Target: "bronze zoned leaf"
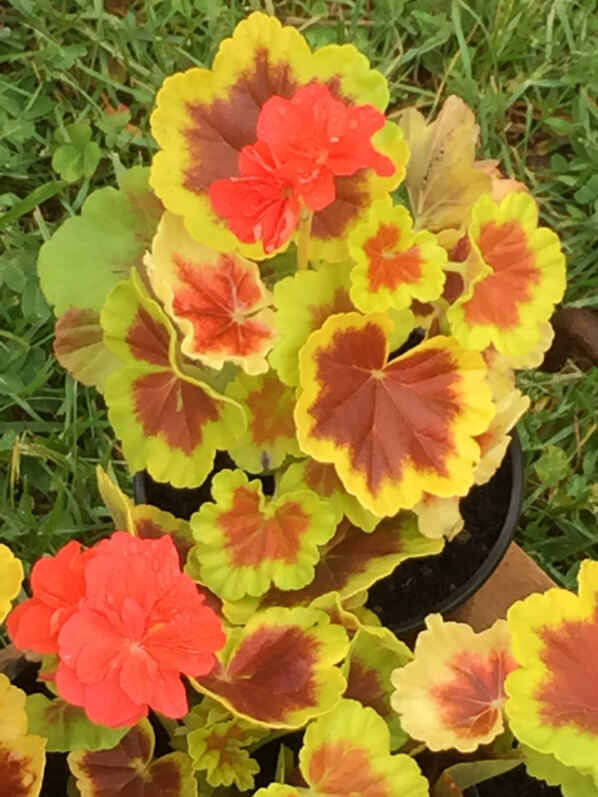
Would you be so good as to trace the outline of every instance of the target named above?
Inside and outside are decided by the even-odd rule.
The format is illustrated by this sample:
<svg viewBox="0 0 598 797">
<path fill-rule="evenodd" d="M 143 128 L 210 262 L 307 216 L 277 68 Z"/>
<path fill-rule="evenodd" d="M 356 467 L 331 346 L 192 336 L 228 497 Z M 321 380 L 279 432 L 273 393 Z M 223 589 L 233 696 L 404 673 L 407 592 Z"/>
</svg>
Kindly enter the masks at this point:
<svg viewBox="0 0 598 797">
<path fill-rule="evenodd" d="M 156 737 L 148 720 L 143 720 L 132 728 L 116 747 L 110 750 L 71 753 L 68 757 L 69 766 L 76 779 L 81 797 L 197 797 L 198 793 L 190 757 L 186 753 L 176 752 L 152 761 Z"/>
</svg>

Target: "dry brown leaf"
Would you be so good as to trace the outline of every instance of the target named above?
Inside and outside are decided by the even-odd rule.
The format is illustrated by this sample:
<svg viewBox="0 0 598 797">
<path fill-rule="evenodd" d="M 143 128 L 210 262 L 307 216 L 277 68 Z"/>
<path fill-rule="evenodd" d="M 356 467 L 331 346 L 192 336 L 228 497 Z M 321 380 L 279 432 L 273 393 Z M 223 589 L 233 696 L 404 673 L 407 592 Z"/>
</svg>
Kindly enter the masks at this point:
<svg viewBox="0 0 598 797">
<path fill-rule="evenodd" d="M 471 207 L 481 194 L 491 191 L 491 177 L 483 171 L 474 167 L 475 151 L 479 135 L 479 127 L 470 108 L 457 96 L 451 95 L 446 100 L 436 120 L 427 125 L 422 114 L 414 108 L 409 108 L 402 114 L 400 123 L 410 148 L 411 155 L 407 172 L 407 185 L 417 226 L 436 232 L 448 229 L 463 229 L 468 220 Z"/>
</svg>

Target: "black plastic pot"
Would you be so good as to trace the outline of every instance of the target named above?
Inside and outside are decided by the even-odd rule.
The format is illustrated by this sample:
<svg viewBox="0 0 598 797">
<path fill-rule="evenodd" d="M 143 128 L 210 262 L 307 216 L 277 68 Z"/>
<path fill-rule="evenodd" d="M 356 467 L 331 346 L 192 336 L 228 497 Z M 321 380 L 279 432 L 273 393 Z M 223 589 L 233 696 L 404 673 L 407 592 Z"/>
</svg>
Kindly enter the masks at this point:
<svg viewBox="0 0 598 797">
<path fill-rule="evenodd" d="M 488 524 L 498 527 L 495 536 L 475 571 L 443 596 L 435 597 L 433 603 L 407 617 L 399 617 L 395 607 L 400 597 L 400 586 L 413 572 L 417 582 L 417 568 L 434 568 L 451 567 L 450 558 L 460 557 L 465 534 L 458 536 L 456 541 L 449 543 L 442 554 L 424 559 L 413 559 L 404 563 L 390 576 L 382 580 L 371 589 L 368 604 L 395 633 L 403 635 L 420 630 L 423 626 L 425 617 L 431 612 L 452 613 L 469 599 L 488 579 L 500 563 L 512 541 L 521 510 L 524 489 L 522 453 L 517 433 L 513 432 L 512 441 L 501 467 L 487 485 L 474 488 L 462 503 L 462 510 L 467 523 L 467 505 L 474 501 L 495 509 L 494 516 L 488 519 Z M 210 499 L 210 477 L 201 487 L 190 490 L 180 490 L 155 482 L 143 471 L 134 476 L 134 498 L 137 503 L 149 503 L 171 512 L 179 517 L 188 518 L 205 501 Z M 231 462 L 226 454 L 218 454 L 213 473 L 225 467 L 231 467 Z M 489 500 L 498 485 L 501 491 L 497 500 Z M 476 534 L 471 537 L 472 550 L 479 546 Z M 381 601 L 389 607 L 386 612 L 376 605 Z M 402 602 L 410 605 L 409 599 Z"/>
<path fill-rule="evenodd" d="M 513 539 L 521 511 L 524 489 L 522 450 L 517 432 L 513 432 L 510 446 L 500 468 L 492 479 L 485 485 L 473 488 L 461 503 L 461 509 L 466 522 L 465 531 L 446 546 L 440 555 L 423 559 L 412 559 L 404 563 L 390 576 L 377 583 L 370 591 L 368 606 L 378 613 L 384 624 L 397 634 L 404 636 L 423 629 L 425 617 L 433 611 L 447 616 L 454 612 L 476 593 L 498 567 Z M 435 587 L 435 580 L 440 578 L 458 562 L 480 554 L 477 531 L 465 544 L 469 513 L 472 503 L 477 505 L 477 514 L 484 513 L 485 505 L 492 516 L 488 516 L 486 525 L 497 527 L 490 546 L 472 573 L 459 583 L 452 584 L 450 590 L 443 595 L 430 595 L 426 606 L 409 612 L 414 603 L 413 597 L 404 594 L 404 585 L 412 578 L 414 587 L 422 584 L 421 597 L 422 602 L 428 598 L 426 583 Z M 500 488 L 501 492 L 497 499 L 495 492 Z M 427 575 L 427 583 L 423 576 L 424 571 Z M 401 605 L 401 613 L 396 609 Z"/>
<path fill-rule="evenodd" d="M 523 459 L 520 441 L 515 431 L 507 455 L 511 463 L 512 473 L 512 491 L 505 518 L 497 539 L 486 560 L 474 575 L 440 605 L 436 611 L 448 614 L 454 611 L 466 602 L 488 579 L 496 569 L 505 555 L 508 548 L 513 540 L 522 507 L 524 490 Z"/>
</svg>

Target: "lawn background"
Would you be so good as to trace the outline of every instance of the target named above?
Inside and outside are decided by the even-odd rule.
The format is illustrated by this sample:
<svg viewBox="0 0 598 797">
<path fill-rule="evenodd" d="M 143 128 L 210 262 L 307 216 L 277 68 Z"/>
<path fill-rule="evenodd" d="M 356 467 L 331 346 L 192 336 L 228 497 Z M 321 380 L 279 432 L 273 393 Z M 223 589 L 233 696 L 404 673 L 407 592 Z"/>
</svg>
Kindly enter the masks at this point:
<svg viewBox="0 0 598 797">
<path fill-rule="evenodd" d="M 93 188 L 114 182 L 115 166 L 149 162 L 155 146 L 149 134 L 148 121 L 156 90 L 167 75 L 196 65 L 209 67 L 219 42 L 249 10 L 261 8 L 300 28 L 313 46 L 353 41 L 387 77 L 391 92 L 391 113 L 413 103 L 432 115 L 449 93 L 459 94 L 475 111 L 481 128 L 480 157 L 499 158 L 506 172 L 526 182 L 540 202 L 543 219 L 562 236 L 569 261 L 568 305 L 598 307 L 598 1 L 590 0 L 370 0 L 338 2 L 223 3 L 212 0 L 7 0 L 0 10 L 0 535 L 28 564 L 77 535 L 99 534 L 110 527 L 95 484 L 95 465 L 111 466 L 124 487 L 130 490 L 130 480 L 98 394 L 75 383 L 53 360 L 53 317 L 39 289 L 36 274 L 36 251 L 63 219 L 77 212 Z M 521 386 L 533 398 L 533 409 L 519 427 L 525 452 L 528 488 L 518 538 L 556 579 L 572 587 L 581 557 L 598 557 L 598 368 L 584 374 L 569 362 L 559 374 L 522 373 Z M 86 159 L 63 148 L 75 130 Z"/>
</svg>

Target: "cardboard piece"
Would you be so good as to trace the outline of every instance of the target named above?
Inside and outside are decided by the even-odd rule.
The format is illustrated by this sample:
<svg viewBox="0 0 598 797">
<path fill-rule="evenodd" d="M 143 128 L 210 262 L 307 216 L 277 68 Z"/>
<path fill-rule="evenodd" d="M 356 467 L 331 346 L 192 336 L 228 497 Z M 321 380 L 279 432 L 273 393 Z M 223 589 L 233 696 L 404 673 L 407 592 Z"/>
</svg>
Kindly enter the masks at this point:
<svg viewBox="0 0 598 797">
<path fill-rule="evenodd" d="M 481 631 L 492 625 L 496 619 L 505 618 L 508 608 L 516 601 L 522 599 L 535 592 L 543 592 L 557 584 L 516 544 L 512 543 L 500 564 L 485 584 L 461 607 L 447 619 L 468 623 L 476 631 Z"/>
</svg>

